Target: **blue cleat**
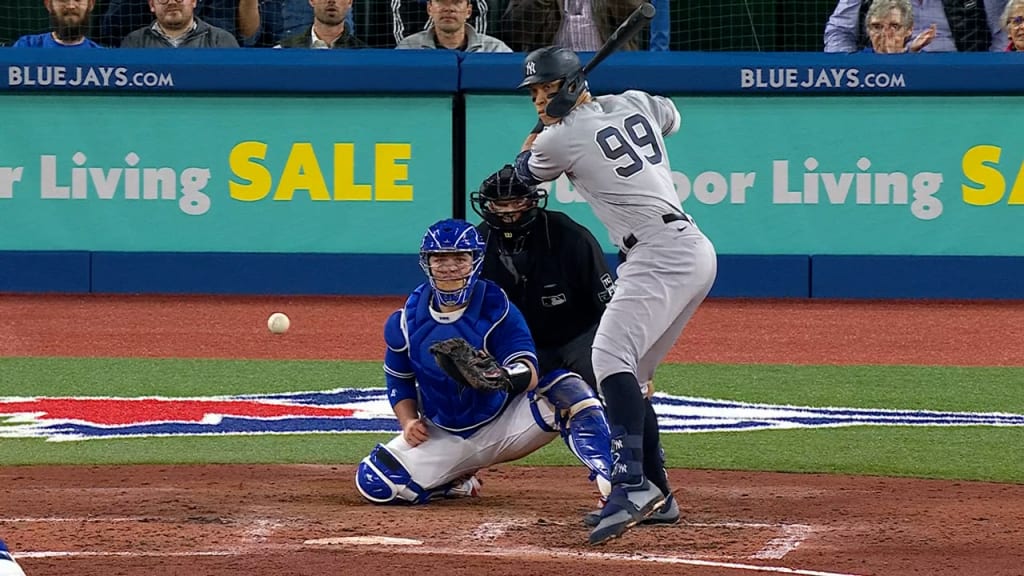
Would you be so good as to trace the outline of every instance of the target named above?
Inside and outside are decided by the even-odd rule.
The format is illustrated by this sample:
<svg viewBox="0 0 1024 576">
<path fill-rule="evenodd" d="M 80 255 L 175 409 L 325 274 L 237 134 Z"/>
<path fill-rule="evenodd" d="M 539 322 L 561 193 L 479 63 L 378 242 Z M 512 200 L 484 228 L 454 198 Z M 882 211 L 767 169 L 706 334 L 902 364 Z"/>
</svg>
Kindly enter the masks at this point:
<svg viewBox="0 0 1024 576">
<path fill-rule="evenodd" d="M 678 505 L 673 495 L 670 494 L 666 499 L 663 505 L 640 523 L 644 525 L 651 525 L 674 524 L 678 522 L 681 516 Z M 583 523 L 587 526 L 592 528 L 597 526 L 600 522 L 601 518 L 601 508 L 587 513 L 583 518 Z"/>
<path fill-rule="evenodd" d="M 601 518 L 589 536 L 589 544 L 598 545 L 620 536 L 630 528 L 645 520 L 664 504 L 667 498 L 656 486 L 644 478 L 641 484 L 634 486 L 624 484 L 614 485 L 606 504 L 601 511 Z"/>
</svg>

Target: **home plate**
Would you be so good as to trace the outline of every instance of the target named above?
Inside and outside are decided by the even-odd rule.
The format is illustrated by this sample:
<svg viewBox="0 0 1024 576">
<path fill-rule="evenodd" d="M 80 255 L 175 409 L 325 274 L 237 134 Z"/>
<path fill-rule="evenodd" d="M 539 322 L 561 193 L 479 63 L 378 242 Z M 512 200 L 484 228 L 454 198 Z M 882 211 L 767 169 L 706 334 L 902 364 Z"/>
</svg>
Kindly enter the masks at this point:
<svg viewBox="0 0 1024 576">
<path fill-rule="evenodd" d="M 410 546 L 423 545 L 422 541 L 413 539 L 379 536 L 354 536 L 350 537 L 333 537 L 309 540 L 304 541 L 304 545 L 373 545 L 396 546 Z"/>
</svg>

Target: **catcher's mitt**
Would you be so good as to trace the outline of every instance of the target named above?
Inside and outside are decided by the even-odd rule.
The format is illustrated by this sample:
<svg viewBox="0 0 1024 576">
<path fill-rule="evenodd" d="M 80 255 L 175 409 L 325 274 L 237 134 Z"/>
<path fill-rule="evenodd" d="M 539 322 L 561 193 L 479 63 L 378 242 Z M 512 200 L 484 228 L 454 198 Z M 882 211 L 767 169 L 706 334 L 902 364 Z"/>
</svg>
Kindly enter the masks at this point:
<svg viewBox="0 0 1024 576">
<path fill-rule="evenodd" d="M 497 362 L 495 358 L 484 352 L 476 349 L 463 338 L 452 338 L 432 344 L 429 349 L 439 367 L 459 383 L 475 389 L 489 391 L 510 390 L 512 385 L 508 371 Z"/>
</svg>

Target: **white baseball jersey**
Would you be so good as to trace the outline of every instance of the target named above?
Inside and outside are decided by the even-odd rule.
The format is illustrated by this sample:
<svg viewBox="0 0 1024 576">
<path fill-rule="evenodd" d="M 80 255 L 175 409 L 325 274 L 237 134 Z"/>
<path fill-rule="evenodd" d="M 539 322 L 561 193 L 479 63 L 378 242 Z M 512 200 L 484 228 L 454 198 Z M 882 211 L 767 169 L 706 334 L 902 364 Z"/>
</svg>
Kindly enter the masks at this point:
<svg viewBox="0 0 1024 576">
<path fill-rule="evenodd" d="M 608 230 L 613 243 L 621 247 L 622 239 L 643 223 L 667 214 L 681 212 L 680 202 L 672 180 L 672 172 L 663 137 L 676 132 L 681 124 L 680 114 L 671 99 L 632 90 L 621 94 L 601 96 L 577 107 L 558 124 L 548 126 L 535 138 L 527 164 L 529 171 L 536 181 L 552 181 L 565 172 L 577 191 L 591 206 L 596 216 Z"/>
</svg>

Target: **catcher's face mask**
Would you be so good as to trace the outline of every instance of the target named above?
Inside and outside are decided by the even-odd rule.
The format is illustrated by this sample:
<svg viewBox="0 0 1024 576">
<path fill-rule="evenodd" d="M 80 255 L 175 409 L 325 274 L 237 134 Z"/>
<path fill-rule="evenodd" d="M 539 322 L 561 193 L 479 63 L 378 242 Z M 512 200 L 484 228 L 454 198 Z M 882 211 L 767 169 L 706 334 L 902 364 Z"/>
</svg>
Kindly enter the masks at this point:
<svg viewBox="0 0 1024 576">
<path fill-rule="evenodd" d="M 472 273 L 473 267 L 473 258 L 471 252 L 454 252 L 450 253 L 437 253 L 428 255 L 428 262 L 430 274 L 437 289 L 449 292 L 464 288 Z"/>
<path fill-rule="evenodd" d="M 424 238 L 420 253 L 420 264 L 433 290 L 435 303 L 440 306 L 455 307 L 466 304 L 481 270 L 485 247 L 474 226 L 465 221 L 452 219 L 439 222 L 430 228 Z"/>
</svg>

